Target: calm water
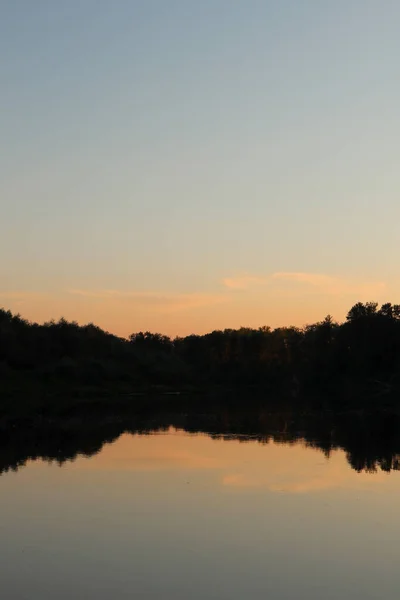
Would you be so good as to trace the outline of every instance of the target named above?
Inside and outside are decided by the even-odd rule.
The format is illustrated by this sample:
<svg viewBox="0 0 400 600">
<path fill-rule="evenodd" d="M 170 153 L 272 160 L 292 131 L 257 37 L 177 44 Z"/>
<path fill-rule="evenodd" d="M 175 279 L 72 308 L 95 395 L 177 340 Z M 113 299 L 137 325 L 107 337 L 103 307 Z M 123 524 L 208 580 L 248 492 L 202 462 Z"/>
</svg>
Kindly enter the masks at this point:
<svg viewBox="0 0 400 600">
<path fill-rule="evenodd" d="M 328 449 L 307 446 L 304 436 L 288 435 L 285 426 L 274 437 L 219 433 L 217 440 L 205 433 L 192 434 L 172 427 L 150 434 L 102 433 L 103 441 L 95 445 L 91 431 L 91 449 L 81 448 L 82 438 L 71 432 L 50 443 L 47 436 L 25 442 L 46 457 L 64 451 L 63 459 L 78 452 L 95 453 L 90 457 L 80 455 L 61 464 L 37 458 L 15 457 L 22 440 L 13 448 L 12 435 L 2 450 L 3 470 L 21 465 L 16 471 L 3 472 L 0 478 L 1 541 L 0 546 L 1 594 L 6 600 L 102 599 L 211 599 L 242 600 L 246 598 L 293 599 L 397 599 L 400 586 L 399 553 L 400 531 L 399 505 L 400 477 L 394 455 L 356 470 L 349 464 L 356 459 L 334 444 Z"/>
</svg>

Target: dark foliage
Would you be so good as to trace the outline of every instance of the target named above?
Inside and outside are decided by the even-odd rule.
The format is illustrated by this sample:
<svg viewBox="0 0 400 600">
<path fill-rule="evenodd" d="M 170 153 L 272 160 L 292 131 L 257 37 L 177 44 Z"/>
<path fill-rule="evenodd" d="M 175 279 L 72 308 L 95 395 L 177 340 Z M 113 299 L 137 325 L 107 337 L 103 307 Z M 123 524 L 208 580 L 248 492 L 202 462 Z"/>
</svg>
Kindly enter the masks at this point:
<svg viewBox="0 0 400 600">
<path fill-rule="evenodd" d="M 91 456 L 101 451 L 104 444 L 115 441 L 122 433 L 137 434 L 148 434 L 158 431 L 166 431 L 171 427 L 191 433 L 204 433 L 215 439 L 266 444 L 272 442 L 292 445 L 298 443 L 320 450 L 328 457 L 333 450 L 341 449 L 345 451 L 349 464 L 354 470 L 368 472 L 400 470 L 400 416 L 394 413 L 376 412 L 367 413 L 357 412 L 298 411 L 295 407 L 286 406 L 284 411 L 267 408 L 263 403 L 250 396 L 246 402 L 218 399 L 210 399 L 205 411 L 202 401 L 176 400 L 168 411 L 162 410 L 162 401 L 156 399 L 151 405 L 140 409 L 129 407 L 119 411 L 118 417 L 105 407 L 93 406 L 91 411 L 82 412 L 76 411 L 74 415 L 64 415 L 51 419 L 37 419 L 0 422 L 0 474 L 12 470 L 17 470 L 31 460 L 41 459 L 62 464 L 79 456 Z M 248 408 L 244 411 L 240 406 L 244 405 Z"/>
<path fill-rule="evenodd" d="M 366 393 L 372 401 L 378 401 L 395 391 L 400 380 L 400 305 L 385 304 L 379 309 L 375 302 L 359 303 L 351 308 L 344 323 L 338 325 L 329 315 L 321 322 L 301 328 L 294 327 L 227 330 L 172 339 L 160 334 L 136 333 L 125 339 L 112 335 L 91 324 L 83 326 L 62 319 L 40 325 L 29 322 L 9 311 L 0 310 L 0 363 L 1 391 L 4 396 L 13 389 L 20 389 L 25 385 L 39 384 L 43 387 L 86 388 L 133 391 L 155 389 L 174 389 L 179 390 L 221 388 L 236 388 L 253 386 L 296 397 L 316 391 L 335 396 L 343 401 L 354 396 Z"/>
</svg>

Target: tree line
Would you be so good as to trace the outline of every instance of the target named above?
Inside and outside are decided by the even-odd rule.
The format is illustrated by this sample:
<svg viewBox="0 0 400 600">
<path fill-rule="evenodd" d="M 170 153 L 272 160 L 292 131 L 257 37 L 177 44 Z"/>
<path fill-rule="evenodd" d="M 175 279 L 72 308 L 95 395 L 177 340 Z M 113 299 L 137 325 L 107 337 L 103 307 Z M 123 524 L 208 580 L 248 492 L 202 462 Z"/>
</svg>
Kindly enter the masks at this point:
<svg viewBox="0 0 400 600">
<path fill-rule="evenodd" d="M 289 405 L 283 412 L 267 410 L 250 396 L 247 410 L 243 411 L 240 404 L 234 407 L 230 401 L 211 401 L 205 408 L 203 402 L 176 401 L 171 409 L 148 407 L 137 410 L 132 406 L 120 412 L 118 420 L 114 418 L 110 406 L 101 408 L 96 406 L 78 419 L 68 414 L 61 415 L 57 418 L 9 423 L 0 423 L 0 474 L 23 467 L 27 461 L 41 459 L 61 465 L 80 456 L 90 457 L 101 451 L 104 445 L 114 442 L 123 434 L 140 435 L 166 431 L 172 428 L 194 434 L 201 433 L 228 443 L 233 440 L 241 443 L 280 444 L 300 444 L 322 451 L 327 458 L 335 450 L 343 449 L 350 467 L 359 472 L 400 471 L 400 415 L 383 412 L 363 413 L 359 411 L 337 413 L 316 411 L 306 414 Z"/>
<path fill-rule="evenodd" d="M 33 323 L 7 310 L 0 309 L 0 380 L 3 391 L 27 383 L 38 382 L 44 385 L 88 386 L 132 390 L 166 389 L 187 390 L 194 389 L 258 387 L 296 396 L 315 391 L 326 394 L 336 393 L 343 397 L 366 392 L 375 398 L 382 398 L 395 391 L 400 383 L 400 305 L 387 303 L 379 307 L 375 302 L 359 303 L 351 307 L 344 322 L 338 323 L 329 315 L 322 321 L 302 327 L 282 327 L 273 329 L 266 326 L 255 329 L 247 328 L 218 330 L 207 334 L 172 338 L 158 333 L 142 332 L 134 333 L 125 339 L 111 334 L 92 324 L 82 325 L 62 319 L 41 324 Z"/>
</svg>

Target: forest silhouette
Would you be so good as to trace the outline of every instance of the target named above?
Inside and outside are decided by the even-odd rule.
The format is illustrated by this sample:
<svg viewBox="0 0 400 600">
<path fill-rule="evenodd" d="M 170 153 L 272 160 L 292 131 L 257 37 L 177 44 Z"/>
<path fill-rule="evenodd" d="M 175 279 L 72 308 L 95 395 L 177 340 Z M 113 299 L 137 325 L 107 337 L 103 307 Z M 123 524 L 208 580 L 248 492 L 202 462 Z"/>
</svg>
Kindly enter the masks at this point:
<svg viewBox="0 0 400 600">
<path fill-rule="evenodd" d="M 34 406 L 33 398 L 62 392 L 69 396 L 95 394 L 141 393 L 167 391 L 187 392 L 194 391 L 257 389 L 292 398 L 301 398 L 314 395 L 339 407 L 353 401 L 371 404 L 379 404 L 395 397 L 400 385 L 400 305 L 384 304 L 379 308 L 376 302 L 354 304 L 343 323 L 337 323 L 328 315 L 323 321 L 302 327 L 224 329 L 204 335 L 190 335 L 173 339 L 158 333 L 138 332 L 125 339 L 111 334 L 92 324 L 82 326 L 62 319 L 41 324 L 32 323 L 4 309 L 0 310 L 0 387 L 3 409 L 7 398 L 30 397 Z"/>
<path fill-rule="evenodd" d="M 328 458 L 334 450 L 344 450 L 350 467 L 358 472 L 370 472 L 400 470 L 400 415 L 386 412 L 366 413 L 361 411 L 329 412 L 316 411 L 304 413 L 288 406 L 282 411 L 266 410 L 259 401 L 250 397 L 244 402 L 233 403 L 217 400 L 209 404 L 206 410 L 201 410 L 201 402 L 194 403 L 175 399 L 170 410 L 160 410 L 156 412 L 151 408 L 124 411 L 118 415 L 106 409 L 82 412 L 67 416 L 29 421 L 0 422 L 0 474 L 21 468 L 30 460 L 40 459 L 61 465 L 78 457 L 89 457 L 99 453 L 105 444 L 114 442 L 123 434 L 142 435 L 168 430 L 172 428 L 194 434 L 204 434 L 216 440 L 260 443 L 299 444 L 319 450 Z M 248 407 L 243 411 L 242 404 Z"/>
</svg>

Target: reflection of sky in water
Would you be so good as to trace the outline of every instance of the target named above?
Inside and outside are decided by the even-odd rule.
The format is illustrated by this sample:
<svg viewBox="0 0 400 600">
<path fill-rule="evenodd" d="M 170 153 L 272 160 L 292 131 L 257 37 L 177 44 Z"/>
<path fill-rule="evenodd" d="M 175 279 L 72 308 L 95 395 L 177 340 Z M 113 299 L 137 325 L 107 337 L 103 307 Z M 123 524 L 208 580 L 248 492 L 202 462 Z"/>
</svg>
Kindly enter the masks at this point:
<svg viewBox="0 0 400 600">
<path fill-rule="evenodd" d="M 342 451 L 333 451 L 329 460 L 319 451 L 310 450 L 301 442 L 293 446 L 270 442 L 267 446 L 258 443 L 217 440 L 212 440 L 206 435 L 200 434 L 189 437 L 185 434 L 171 429 L 168 435 L 138 436 L 123 435 L 117 443 L 105 447 L 101 453 L 90 460 L 79 460 L 71 467 L 79 469 L 101 469 L 145 471 L 216 471 L 211 474 L 207 472 L 207 479 L 214 483 L 237 488 L 255 488 L 262 487 L 274 492 L 301 493 L 337 487 L 373 487 L 388 479 L 386 473 L 379 471 L 372 477 L 364 472 L 357 474 L 351 470 Z M 202 474 L 198 472 L 197 477 L 204 479 Z"/>
<path fill-rule="evenodd" d="M 1 534 L 0 556 L 4 597 L 11 600 L 29 599 L 78 598 L 101 600 L 111 598 L 212 598 L 241 599 L 262 595 L 269 598 L 395 598 L 400 579 L 396 569 L 397 550 L 400 528 L 397 518 L 397 500 L 400 485 L 399 472 L 367 474 L 351 470 L 342 451 L 336 451 L 328 461 L 322 452 L 299 445 L 261 444 L 251 442 L 215 441 L 203 435 L 191 436 L 172 432 L 166 435 L 144 436 L 123 436 L 90 459 L 80 458 L 61 467 L 36 462 L 17 472 L 0 477 Z"/>
</svg>

